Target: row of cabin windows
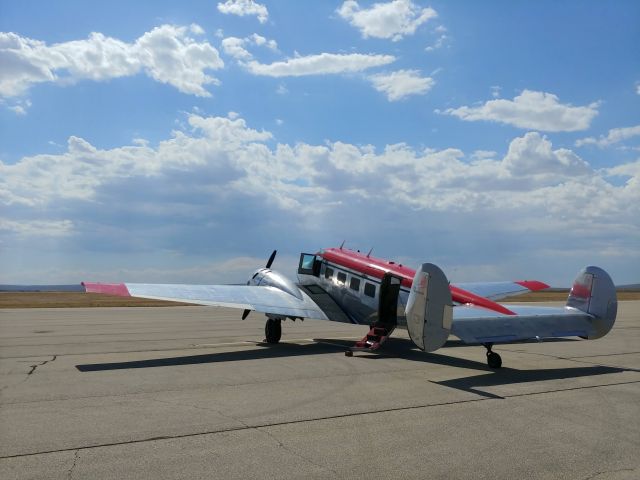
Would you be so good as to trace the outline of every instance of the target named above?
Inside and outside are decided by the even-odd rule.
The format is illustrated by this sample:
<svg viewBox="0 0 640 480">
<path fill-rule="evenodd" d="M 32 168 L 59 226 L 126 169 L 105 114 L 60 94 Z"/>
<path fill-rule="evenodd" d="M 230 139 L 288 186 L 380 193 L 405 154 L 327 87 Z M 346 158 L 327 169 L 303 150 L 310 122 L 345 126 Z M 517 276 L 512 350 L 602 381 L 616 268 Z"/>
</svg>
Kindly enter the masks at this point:
<svg viewBox="0 0 640 480">
<path fill-rule="evenodd" d="M 365 282 L 364 289 L 364 294 L 370 297 L 375 297 L 376 287 L 373 283 Z M 360 287 L 360 279 L 352 275 L 349 286 L 353 291 L 359 291 Z M 338 272 L 337 277 L 337 282 L 342 285 L 346 284 L 347 277 L 346 273 L 342 272 Z M 334 271 L 331 267 L 326 267 L 324 275 L 326 279 L 332 279 Z"/>
</svg>

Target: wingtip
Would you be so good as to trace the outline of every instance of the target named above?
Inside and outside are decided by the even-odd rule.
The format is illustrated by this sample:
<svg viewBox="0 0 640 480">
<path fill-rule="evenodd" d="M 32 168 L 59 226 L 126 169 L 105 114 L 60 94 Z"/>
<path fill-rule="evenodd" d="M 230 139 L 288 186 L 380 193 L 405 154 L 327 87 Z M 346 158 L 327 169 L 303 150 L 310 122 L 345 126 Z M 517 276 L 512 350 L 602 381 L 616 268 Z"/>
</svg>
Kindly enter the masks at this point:
<svg viewBox="0 0 640 480">
<path fill-rule="evenodd" d="M 537 291 L 546 289 L 551 287 L 549 285 L 543 282 L 534 280 L 523 280 L 525 281 L 520 281 L 514 282 L 532 291 Z"/>
<path fill-rule="evenodd" d="M 121 283 L 115 284 L 87 282 L 80 283 L 85 287 L 85 293 L 96 293 L 128 297 L 131 296 L 125 283 Z"/>
</svg>

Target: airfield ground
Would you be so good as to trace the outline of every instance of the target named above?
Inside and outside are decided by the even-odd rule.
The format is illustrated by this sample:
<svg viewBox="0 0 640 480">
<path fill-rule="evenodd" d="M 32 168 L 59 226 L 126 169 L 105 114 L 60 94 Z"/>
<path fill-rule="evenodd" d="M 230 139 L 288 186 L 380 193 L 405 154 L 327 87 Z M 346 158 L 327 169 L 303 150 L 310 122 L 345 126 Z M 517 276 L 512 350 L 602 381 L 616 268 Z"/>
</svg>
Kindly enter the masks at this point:
<svg viewBox="0 0 640 480">
<path fill-rule="evenodd" d="M 205 478 L 286 478 L 627 479 L 640 479 L 640 301 L 622 301 L 614 330 L 602 340 L 578 340 L 506 345 L 495 349 L 502 355 L 504 368 L 492 372 L 486 367 L 483 347 L 469 347 L 453 341 L 433 355 L 415 350 L 403 332 L 397 332 L 380 355 L 356 354 L 348 359 L 343 352 L 350 342 L 366 333 L 363 327 L 319 321 L 285 322 L 282 344 L 270 347 L 261 343 L 264 317 L 255 313 L 242 322 L 238 311 L 191 306 L 168 308 L 48 308 L 0 309 L 0 479 Z"/>
</svg>

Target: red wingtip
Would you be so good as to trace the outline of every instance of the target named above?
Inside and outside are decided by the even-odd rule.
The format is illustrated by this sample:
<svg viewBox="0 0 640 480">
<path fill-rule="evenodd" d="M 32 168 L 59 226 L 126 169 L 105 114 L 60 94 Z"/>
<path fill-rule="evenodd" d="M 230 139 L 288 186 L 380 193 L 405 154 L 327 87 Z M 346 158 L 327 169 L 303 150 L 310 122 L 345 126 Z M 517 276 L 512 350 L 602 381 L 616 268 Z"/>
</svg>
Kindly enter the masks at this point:
<svg viewBox="0 0 640 480">
<path fill-rule="evenodd" d="M 533 280 L 534 281 L 528 280 L 524 280 L 526 281 L 518 281 L 514 282 L 532 291 L 536 291 L 545 289 L 550 288 L 550 286 L 542 282 Z"/>
<path fill-rule="evenodd" d="M 124 283 L 114 284 L 84 282 L 81 283 L 85 288 L 85 293 L 97 293 L 113 295 L 122 296 L 131 296 L 125 284 Z"/>
</svg>

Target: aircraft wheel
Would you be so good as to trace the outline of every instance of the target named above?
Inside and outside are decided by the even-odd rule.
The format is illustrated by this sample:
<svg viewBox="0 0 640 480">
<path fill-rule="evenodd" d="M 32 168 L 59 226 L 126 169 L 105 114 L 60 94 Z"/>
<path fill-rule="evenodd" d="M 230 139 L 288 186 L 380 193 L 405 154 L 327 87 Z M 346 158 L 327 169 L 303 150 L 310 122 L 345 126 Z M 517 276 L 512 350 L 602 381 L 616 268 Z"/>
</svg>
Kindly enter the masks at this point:
<svg viewBox="0 0 640 480">
<path fill-rule="evenodd" d="M 502 367 L 502 361 L 500 355 L 494 352 L 487 352 L 487 362 L 489 367 L 493 369 L 497 369 Z"/>
<path fill-rule="evenodd" d="M 352 357 L 353 355 L 353 351 L 351 350 L 346 350 L 345 352 L 345 356 L 348 357 Z"/>
<path fill-rule="evenodd" d="M 266 322 L 265 329 L 265 338 L 267 343 L 272 344 L 276 344 L 280 342 L 282 330 L 281 327 L 281 320 L 269 318 Z"/>
</svg>

